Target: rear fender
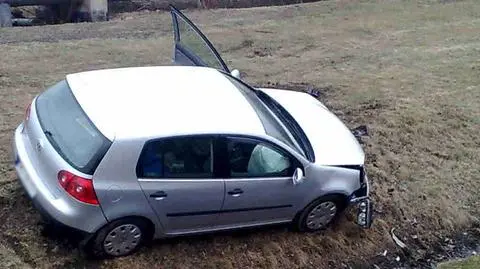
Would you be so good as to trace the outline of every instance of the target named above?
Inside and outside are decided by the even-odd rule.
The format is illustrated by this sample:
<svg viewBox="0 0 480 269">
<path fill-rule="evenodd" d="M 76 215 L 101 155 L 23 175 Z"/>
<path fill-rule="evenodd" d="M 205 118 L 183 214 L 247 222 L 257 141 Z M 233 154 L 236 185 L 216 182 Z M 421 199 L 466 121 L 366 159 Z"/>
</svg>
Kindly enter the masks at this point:
<svg viewBox="0 0 480 269">
<path fill-rule="evenodd" d="M 133 216 L 146 218 L 153 223 L 155 229 L 154 238 L 163 237 L 163 228 L 139 184 L 136 174 L 136 166 L 144 141 L 138 140 L 114 140 L 109 150 L 98 167 L 94 175 L 94 188 L 105 216 L 109 222 L 125 217 L 131 217 Z"/>
</svg>

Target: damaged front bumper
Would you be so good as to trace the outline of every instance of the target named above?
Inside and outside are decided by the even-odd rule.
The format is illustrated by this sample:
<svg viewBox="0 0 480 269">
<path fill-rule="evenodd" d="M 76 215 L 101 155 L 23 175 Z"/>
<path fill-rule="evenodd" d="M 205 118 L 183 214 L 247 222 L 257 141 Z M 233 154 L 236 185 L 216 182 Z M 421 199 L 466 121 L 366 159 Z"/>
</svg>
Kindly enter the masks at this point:
<svg viewBox="0 0 480 269">
<path fill-rule="evenodd" d="M 373 204 L 369 196 L 370 189 L 369 182 L 367 175 L 364 175 L 364 180 L 361 185 L 361 187 L 350 196 L 350 204 L 357 206 L 356 223 L 363 228 L 370 228 L 372 224 L 373 220 Z"/>
</svg>

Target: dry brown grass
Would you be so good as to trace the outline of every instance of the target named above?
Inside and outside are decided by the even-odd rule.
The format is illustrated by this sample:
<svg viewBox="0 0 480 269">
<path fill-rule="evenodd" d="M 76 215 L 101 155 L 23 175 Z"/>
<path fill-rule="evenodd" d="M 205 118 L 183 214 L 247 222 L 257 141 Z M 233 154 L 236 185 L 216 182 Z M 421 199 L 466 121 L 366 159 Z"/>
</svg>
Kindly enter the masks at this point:
<svg viewBox="0 0 480 269">
<path fill-rule="evenodd" d="M 74 267 L 141 268 L 155 266 L 170 268 L 228 268 L 259 267 L 263 268 L 332 267 L 367 261 L 385 249 L 395 250 L 387 231 L 394 226 L 410 245 L 414 244 L 409 235 L 418 235 L 420 241 L 427 247 L 442 238 L 475 223 L 479 212 L 480 154 L 480 5 L 475 1 L 431 1 L 335 1 L 293 6 L 230 10 L 191 11 L 187 13 L 218 46 L 229 65 L 245 72 L 247 80 L 256 85 L 278 84 L 291 86 L 305 83 L 326 89 L 323 101 L 352 127 L 358 124 L 368 124 L 371 135 L 365 142 L 368 172 L 373 182 L 374 197 L 379 211 L 374 227 L 364 232 L 345 219 L 328 231 L 318 234 L 300 234 L 289 232 L 282 228 L 185 238 L 160 242 L 131 257 L 101 262 L 85 261 L 68 243 L 41 236 L 37 223 L 39 217 L 23 194 L 11 165 L 10 146 L 13 129 L 22 119 L 25 107 L 34 95 L 68 73 L 91 69 L 127 66 L 170 64 L 171 33 L 168 13 L 147 13 L 123 14 L 107 23 L 0 29 L 0 148 L 0 219 L 0 267 Z"/>
</svg>

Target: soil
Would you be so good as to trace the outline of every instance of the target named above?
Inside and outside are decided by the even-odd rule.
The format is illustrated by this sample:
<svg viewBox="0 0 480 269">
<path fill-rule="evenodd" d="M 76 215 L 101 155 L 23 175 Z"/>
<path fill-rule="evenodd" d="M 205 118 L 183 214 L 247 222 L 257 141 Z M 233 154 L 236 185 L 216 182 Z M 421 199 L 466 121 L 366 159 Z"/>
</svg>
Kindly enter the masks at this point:
<svg viewBox="0 0 480 269">
<path fill-rule="evenodd" d="M 369 136 L 363 138 L 367 171 L 372 183 L 372 196 L 376 205 L 375 222 L 371 229 L 363 230 L 353 224 L 351 215 L 347 214 L 327 231 L 311 234 L 295 233 L 283 226 L 158 241 L 133 256 L 118 259 L 99 261 L 86 259 L 69 237 L 45 231 L 39 215 L 25 195 L 17 180 L 12 164 L 11 147 L 13 130 L 23 119 L 26 106 L 34 96 L 69 73 L 95 69 L 131 66 L 171 64 L 172 32 L 169 13 L 148 11 L 117 14 L 109 22 L 55 25 L 21 28 L 0 29 L 0 220 L 0 268 L 142 268 L 154 266 L 165 268 L 370 268 L 375 265 L 381 268 L 430 268 L 430 264 L 453 255 L 466 255 L 476 248 L 474 242 L 478 239 L 480 138 L 478 134 L 480 123 L 480 7 L 475 0 L 455 1 L 355 1 L 341 0 L 277 7 L 263 7 L 242 9 L 187 10 L 186 14 L 201 28 L 217 47 L 229 66 L 240 70 L 250 84 L 302 91 L 316 90 L 324 103 L 351 128 L 361 125 L 367 125 Z M 409 248 L 408 255 L 396 246 L 390 235 L 391 228 Z"/>
</svg>

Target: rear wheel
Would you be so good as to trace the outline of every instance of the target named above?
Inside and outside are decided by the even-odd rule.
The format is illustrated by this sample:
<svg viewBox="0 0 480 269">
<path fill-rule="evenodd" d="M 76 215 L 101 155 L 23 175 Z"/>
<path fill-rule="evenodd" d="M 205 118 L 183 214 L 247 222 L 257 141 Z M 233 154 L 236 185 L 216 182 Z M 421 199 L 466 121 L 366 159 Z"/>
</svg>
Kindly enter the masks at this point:
<svg viewBox="0 0 480 269">
<path fill-rule="evenodd" d="M 0 27 L 12 27 L 12 15 L 10 7 L 11 6 L 5 3 L 0 3 Z"/>
<path fill-rule="evenodd" d="M 345 208 L 347 204 L 345 196 L 341 195 L 327 195 L 316 200 L 309 204 L 300 214 L 297 219 L 296 223 L 296 228 L 300 231 L 311 232 L 325 229 L 330 225 Z"/>
<path fill-rule="evenodd" d="M 98 231 L 92 240 L 91 245 L 91 254 L 95 257 L 99 258 L 104 257 L 116 257 L 129 255 L 135 252 L 146 242 L 151 239 L 152 234 L 148 222 L 140 218 L 126 218 L 117 220 L 107 225 Z"/>
</svg>

